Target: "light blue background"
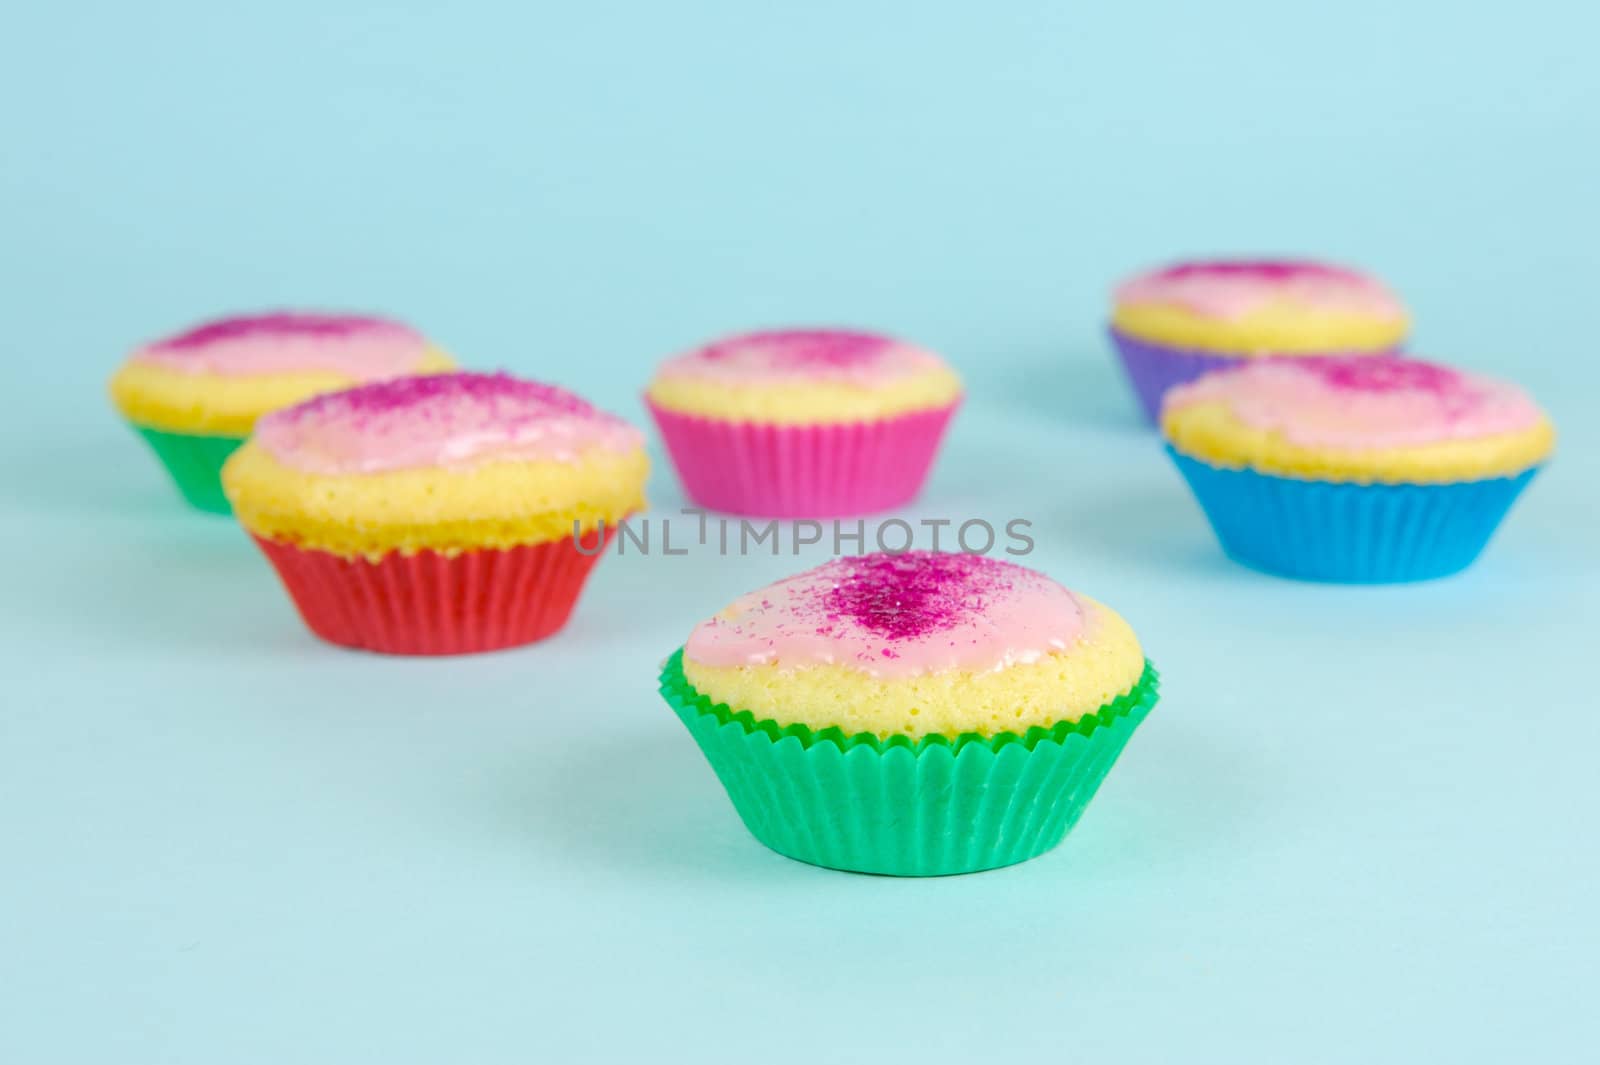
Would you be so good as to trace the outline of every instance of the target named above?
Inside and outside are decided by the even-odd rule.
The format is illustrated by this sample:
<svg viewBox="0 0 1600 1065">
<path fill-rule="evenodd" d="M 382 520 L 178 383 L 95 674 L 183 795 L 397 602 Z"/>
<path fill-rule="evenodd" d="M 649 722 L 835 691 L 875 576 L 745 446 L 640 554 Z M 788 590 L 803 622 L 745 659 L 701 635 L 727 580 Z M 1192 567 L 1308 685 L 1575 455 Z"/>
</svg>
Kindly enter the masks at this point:
<svg viewBox="0 0 1600 1065">
<path fill-rule="evenodd" d="M 758 1061 L 1578 1060 L 1595 1038 L 1595 703 L 1586 674 L 1597 636 L 1595 357 L 1600 111 L 1592 4 L 1341 4 L 1036 3 L 584 4 L 31 4 L 0 27 L 0 307 L 4 340 L 0 784 L 0 1061 L 23 1063 Z M 853 322 L 913 336 L 949 354 L 971 394 L 916 516 L 1031 518 L 1040 542 L 1032 563 L 1122 609 L 1167 675 L 1166 696 L 1069 842 L 1042 860 L 992 874 L 924 882 L 844 876 L 779 859 L 747 837 L 689 739 L 653 694 L 654 667 L 699 617 L 803 559 L 606 559 L 565 634 L 529 650 L 452 661 L 391 661 L 314 643 L 237 527 L 187 511 L 104 398 L 104 380 L 130 344 L 220 311 L 280 305 L 364 308 L 403 314 L 471 363 L 553 378 L 633 416 L 652 362 L 713 333 L 768 323 Z M 1138 423 L 1099 332 L 1108 286 L 1126 270 L 1186 253 L 1314 253 L 1378 269 L 1409 298 L 1422 351 L 1523 380 L 1563 428 L 1562 451 L 1473 572 L 1435 585 L 1355 590 L 1276 582 L 1225 563 L 1177 477 Z M 664 462 L 651 486 L 661 512 L 682 502 Z"/>
</svg>

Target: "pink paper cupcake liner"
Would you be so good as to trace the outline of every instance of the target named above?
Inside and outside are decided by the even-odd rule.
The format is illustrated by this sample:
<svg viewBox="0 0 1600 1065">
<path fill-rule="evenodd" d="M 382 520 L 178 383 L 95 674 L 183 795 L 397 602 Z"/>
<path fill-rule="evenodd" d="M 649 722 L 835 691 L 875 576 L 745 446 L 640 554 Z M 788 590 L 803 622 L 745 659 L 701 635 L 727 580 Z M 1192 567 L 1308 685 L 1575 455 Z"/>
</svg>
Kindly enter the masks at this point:
<svg viewBox="0 0 1600 1065">
<path fill-rule="evenodd" d="M 792 426 L 714 419 L 665 409 L 646 399 L 688 497 L 702 508 L 738 515 L 777 518 L 828 518 L 853 516 L 890 510 L 911 501 L 920 491 L 930 471 L 945 429 L 960 404 L 867 422 Z"/>
</svg>

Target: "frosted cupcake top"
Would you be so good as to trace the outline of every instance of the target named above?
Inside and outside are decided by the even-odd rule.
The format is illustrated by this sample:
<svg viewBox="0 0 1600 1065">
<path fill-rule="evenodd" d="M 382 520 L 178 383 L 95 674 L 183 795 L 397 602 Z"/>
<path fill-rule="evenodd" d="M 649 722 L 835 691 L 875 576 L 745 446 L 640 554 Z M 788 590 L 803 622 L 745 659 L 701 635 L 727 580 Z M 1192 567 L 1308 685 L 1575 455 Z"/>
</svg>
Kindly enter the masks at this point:
<svg viewBox="0 0 1600 1065">
<path fill-rule="evenodd" d="M 642 448 L 642 434 L 628 423 L 555 386 L 497 374 L 460 372 L 393 379 L 327 394 L 263 417 L 257 424 L 254 439 L 259 446 L 284 465 L 317 474 L 365 474 L 416 468 L 468 468 L 495 461 L 574 463 L 593 451 L 628 452 Z"/>
<path fill-rule="evenodd" d="M 1426 361 L 1395 357 L 1355 357 L 1308 360 L 1266 360 L 1218 371 L 1169 391 L 1163 402 L 1163 420 L 1182 418 L 1184 411 L 1206 404 L 1220 404 L 1234 420 L 1253 429 L 1280 434 L 1293 444 L 1313 448 L 1360 449 L 1405 447 L 1523 432 L 1541 424 L 1544 415 L 1519 387 Z"/>
<path fill-rule="evenodd" d="M 972 554 L 917 551 L 840 558 L 741 597 L 720 613 L 696 627 L 685 646 L 685 658 L 712 667 L 767 666 L 802 668 L 822 665 L 841 666 L 881 679 L 897 679 L 946 670 L 985 672 L 1038 661 L 1048 653 L 1070 650 L 1086 633 L 1085 605 L 1071 592 L 1041 574 L 1012 563 Z"/>
<path fill-rule="evenodd" d="M 837 382 L 872 388 L 945 367 L 940 357 L 915 346 L 878 334 L 838 329 L 787 329 L 752 332 L 728 337 L 665 361 L 658 370 L 658 380 L 684 379 L 739 386 L 794 382 Z"/>
<path fill-rule="evenodd" d="M 1406 312 L 1397 298 L 1378 280 L 1348 268 L 1307 261 L 1281 260 L 1220 260 L 1185 262 L 1136 276 L 1117 287 L 1114 298 L 1118 306 L 1165 305 L 1177 307 L 1200 317 L 1227 320 L 1240 319 L 1271 305 L 1288 305 L 1306 310 L 1356 314 L 1380 318 L 1404 318 Z"/>
<path fill-rule="evenodd" d="M 361 380 L 398 376 L 423 368 L 430 344 L 421 334 L 401 323 L 371 316 L 283 311 L 219 319 L 137 348 L 130 361 L 186 372 L 233 376 L 326 372 Z"/>
</svg>

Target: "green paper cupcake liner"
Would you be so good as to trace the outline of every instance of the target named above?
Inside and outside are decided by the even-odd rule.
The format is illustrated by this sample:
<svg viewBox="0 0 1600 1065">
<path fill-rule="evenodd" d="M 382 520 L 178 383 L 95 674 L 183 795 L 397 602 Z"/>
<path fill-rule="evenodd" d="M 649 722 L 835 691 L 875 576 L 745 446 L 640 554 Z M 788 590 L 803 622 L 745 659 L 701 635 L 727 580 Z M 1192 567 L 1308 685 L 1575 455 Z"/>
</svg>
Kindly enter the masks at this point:
<svg viewBox="0 0 1600 1065">
<path fill-rule="evenodd" d="M 802 724 L 783 725 L 712 702 L 684 678 L 681 648 L 665 662 L 659 690 L 704 753 L 750 833 L 772 850 L 802 862 L 849 871 L 904 876 L 930 876 L 973 872 L 1022 862 L 1054 847 L 1077 822 L 1134 730 L 1158 700 L 1159 676 L 1151 662 L 1130 691 L 1083 718 L 1017 734 L 877 738 L 870 734 L 846 735 L 837 728 L 815 731 Z"/>
<path fill-rule="evenodd" d="M 171 476 L 183 497 L 196 509 L 219 514 L 231 514 L 231 507 L 222 489 L 220 474 L 224 462 L 245 441 L 243 437 L 178 433 L 159 430 L 136 424 L 135 429 L 147 441 Z"/>
</svg>

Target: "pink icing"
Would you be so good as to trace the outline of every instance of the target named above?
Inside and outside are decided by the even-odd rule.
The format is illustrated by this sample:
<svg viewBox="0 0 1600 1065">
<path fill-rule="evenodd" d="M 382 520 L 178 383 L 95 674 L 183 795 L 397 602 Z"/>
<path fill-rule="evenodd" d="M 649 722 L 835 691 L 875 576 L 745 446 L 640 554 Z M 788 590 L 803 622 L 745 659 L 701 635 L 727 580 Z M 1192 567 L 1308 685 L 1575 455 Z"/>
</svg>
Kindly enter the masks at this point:
<svg viewBox="0 0 1600 1065">
<path fill-rule="evenodd" d="M 1346 449 L 1402 447 L 1516 432 L 1530 428 L 1543 417 L 1539 409 L 1519 387 L 1424 361 L 1397 357 L 1268 359 L 1218 371 L 1167 392 L 1162 409 L 1175 410 L 1199 403 L 1220 401 L 1240 420 L 1253 427 L 1278 432 L 1297 445 Z"/>
<path fill-rule="evenodd" d="M 1282 260 L 1192 261 L 1136 276 L 1118 287 L 1114 296 L 1119 305 L 1148 304 L 1173 304 L 1204 317 L 1235 320 L 1270 302 L 1288 302 L 1310 309 L 1344 311 L 1384 318 L 1401 318 L 1406 312 L 1396 297 L 1377 280 L 1350 269 L 1320 263 Z"/>
<path fill-rule="evenodd" d="M 337 373 L 362 381 L 402 375 L 417 370 L 429 345 L 422 335 L 398 322 L 368 316 L 298 312 L 274 312 L 221 319 L 146 345 L 134 352 L 134 360 L 182 371 L 236 376 L 319 371 Z"/>
<path fill-rule="evenodd" d="M 357 474 L 416 468 L 465 468 L 496 460 L 571 462 L 594 450 L 629 451 L 642 446 L 642 435 L 626 422 L 557 387 L 498 374 L 461 372 L 400 378 L 330 393 L 266 416 L 257 423 L 254 439 L 281 463 L 317 474 Z"/>
<path fill-rule="evenodd" d="M 775 665 L 783 667 L 847 666 L 878 678 L 894 679 L 947 670 L 986 671 L 1034 661 L 1048 653 L 1070 649 L 1086 631 L 1083 607 L 1072 593 L 1041 574 L 1012 563 L 979 555 L 916 551 L 899 554 L 880 553 L 837 559 L 737 599 L 728 612 L 703 622 L 690 634 L 685 653 L 690 660 L 712 667 Z"/>
<path fill-rule="evenodd" d="M 869 388 L 944 365 L 938 357 L 922 349 L 878 334 L 836 329 L 789 329 L 753 332 L 725 338 L 665 361 L 658 372 L 662 378 L 687 377 L 733 384 L 755 384 L 796 380 L 823 380 L 855 383 Z"/>
</svg>

